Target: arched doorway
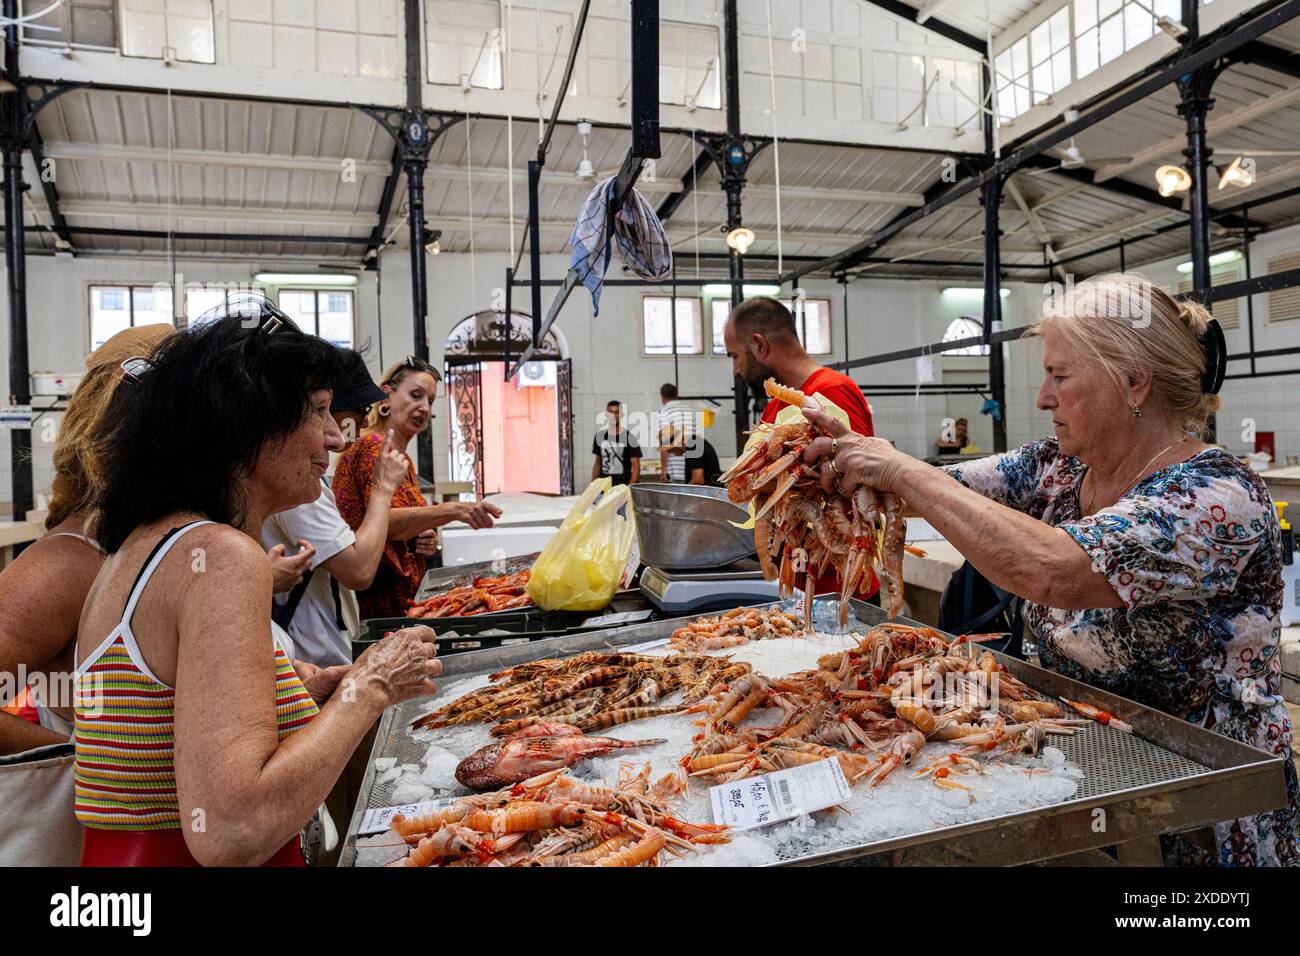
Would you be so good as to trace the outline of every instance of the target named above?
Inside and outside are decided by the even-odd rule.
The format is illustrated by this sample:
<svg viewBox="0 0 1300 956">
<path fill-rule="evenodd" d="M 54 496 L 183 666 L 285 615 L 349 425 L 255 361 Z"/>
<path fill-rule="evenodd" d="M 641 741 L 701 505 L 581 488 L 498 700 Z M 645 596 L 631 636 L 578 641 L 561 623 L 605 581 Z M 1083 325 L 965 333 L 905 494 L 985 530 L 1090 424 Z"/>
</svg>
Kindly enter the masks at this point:
<svg viewBox="0 0 1300 956">
<path fill-rule="evenodd" d="M 487 310 L 466 317 L 454 327 L 443 346 L 450 419 L 448 434 L 450 480 L 473 482 L 476 497 L 502 491 L 573 494 L 573 426 L 571 364 L 564 336 L 557 328 L 550 329 L 527 366 L 510 382 L 505 381 L 507 329 L 511 365 L 531 342 L 532 318 L 515 311 L 508 323 L 504 312 Z"/>
</svg>

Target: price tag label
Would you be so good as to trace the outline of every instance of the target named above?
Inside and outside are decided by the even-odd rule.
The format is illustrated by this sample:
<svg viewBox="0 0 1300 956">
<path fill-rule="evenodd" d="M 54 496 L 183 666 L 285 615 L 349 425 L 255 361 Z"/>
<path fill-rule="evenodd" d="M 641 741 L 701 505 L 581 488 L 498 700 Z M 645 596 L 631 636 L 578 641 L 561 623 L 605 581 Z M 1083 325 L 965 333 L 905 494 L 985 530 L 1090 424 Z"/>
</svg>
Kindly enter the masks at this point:
<svg viewBox="0 0 1300 956">
<path fill-rule="evenodd" d="M 617 648 L 621 653 L 639 653 L 644 651 L 668 646 L 670 643 L 670 638 L 664 638 L 627 647 Z"/>
<path fill-rule="evenodd" d="M 714 822 L 738 830 L 749 830 L 787 820 L 841 803 L 850 798 L 850 788 L 837 759 L 829 758 L 820 762 L 711 787 L 710 793 Z"/>
<path fill-rule="evenodd" d="M 639 541 L 634 533 L 632 541 L 628 560 L 620 577 L 619 590 L 627 590 L 634 579 L 641 560 L 640 556 Z M 629 516 L 627 520 L 633 519 Z"/>
<path fill-rule="evenodd" d="M 358 837 L 383 833 L 389 829 L 392 818 L 399 814 L 409 818 L 426 814 L 451 806 L 456 801 L 450 800 L 437 800 L 413 804 L 376 808 L 366 811 L 357 833 Z"/>
<path fill-rule="evenodd" d="M 652 609 L 623 612 L 591 617 L 584 620 L 580 626 L 584 627 L 611 627 L 623 624 L 632 623 L 649 620 L 653 613 Z"/>
</svg>

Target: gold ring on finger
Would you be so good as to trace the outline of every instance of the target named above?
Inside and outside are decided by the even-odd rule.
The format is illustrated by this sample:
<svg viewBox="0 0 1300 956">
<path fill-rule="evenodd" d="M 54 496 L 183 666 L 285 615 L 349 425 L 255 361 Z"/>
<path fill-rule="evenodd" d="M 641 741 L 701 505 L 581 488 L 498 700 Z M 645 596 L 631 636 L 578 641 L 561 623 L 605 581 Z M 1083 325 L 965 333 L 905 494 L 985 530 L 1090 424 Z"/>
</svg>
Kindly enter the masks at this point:
<svg viewBox="0 0 1300 956">
<path fill-rule="evenodd" d="M 832 456 L 833 455 L 837 454 L 838 448 L 838 438 L 832 438 L 831 445 Z"/>
</svg>

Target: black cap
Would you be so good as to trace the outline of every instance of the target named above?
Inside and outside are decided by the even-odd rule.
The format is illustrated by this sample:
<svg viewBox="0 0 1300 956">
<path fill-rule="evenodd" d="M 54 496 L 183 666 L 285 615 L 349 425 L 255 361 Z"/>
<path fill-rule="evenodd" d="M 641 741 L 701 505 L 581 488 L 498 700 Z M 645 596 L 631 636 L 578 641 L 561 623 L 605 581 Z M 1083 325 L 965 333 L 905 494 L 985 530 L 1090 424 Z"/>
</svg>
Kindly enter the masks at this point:
<svg viewBox="0 0 1300 956">
<path fill-rule="evenodd" d="M 348 374 L 335 386 L 330 407 L 331 412 L 360 411 L 387 398 L 387 393 L 374 382 L 363 363 L 357 363 L 358 367 L 349 367 Z"/>
</svg>

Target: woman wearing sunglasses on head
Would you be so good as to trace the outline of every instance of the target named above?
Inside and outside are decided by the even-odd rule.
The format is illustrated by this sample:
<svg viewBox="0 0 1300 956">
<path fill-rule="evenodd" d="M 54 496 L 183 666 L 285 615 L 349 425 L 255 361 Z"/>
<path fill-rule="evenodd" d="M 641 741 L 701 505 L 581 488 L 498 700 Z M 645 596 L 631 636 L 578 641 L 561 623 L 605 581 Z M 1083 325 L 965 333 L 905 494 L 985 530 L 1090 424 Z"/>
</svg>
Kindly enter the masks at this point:
<svg viewBox="0 0 1300 956">
<path fill-rule="evenodd" d="M 93 530 L 108 557 L 86 600 L 76 643 L 75 806 L 85 830 L 82 859 L 84 865 L 303 865 L 299 834 L 333 786 L 364 734 L 388 706 L 436 691 L 431 679 L 440 673 L 432 631 L 422 627 L 401 630 L 362 654 L 354 664 L 298 674 L 290 659 L 286 635 L 271 622 L 272 570 L 258 539 L 267 517 L 316 499 L 331 451 L 343 448 L 343 439 L 329 411 L 332 390 L 344 371 L 339 349 L 301 331 L 265 304 L 262 312 L 227 314 L 170 337 L 122 393 L 104 443 Z"/>
<path fill-rule="evenodd" d="M 490 527 L 502 511 L 488 502 L 458 502 L 430 505 L 421 493 L 414 468 L 408 461 L 407 475 L 392 496 L 387 547 L 370 587 L 357 595 L 362 619 L 404 616 L 424 577 L 428 555 L 436 551 L 438 540 L 435 529 L 457 519 L 476 529 Z M 410 356 L 388 368 L 379 384 L 388 397 L 372 407 L 361 434 L 340 457 L 336 466 L 333 489 L 341 515 L 356 530 L 364 521 L 373 485 L 376 463 L 384 453 L 386 436 L 391 432 L 393 446 L 402 450 L 431 423 L 437 384 L 442 378 L 435 368 L 419 358 Z M 414 549 L 405 542 L 415 539 Z"/>
</svg>

